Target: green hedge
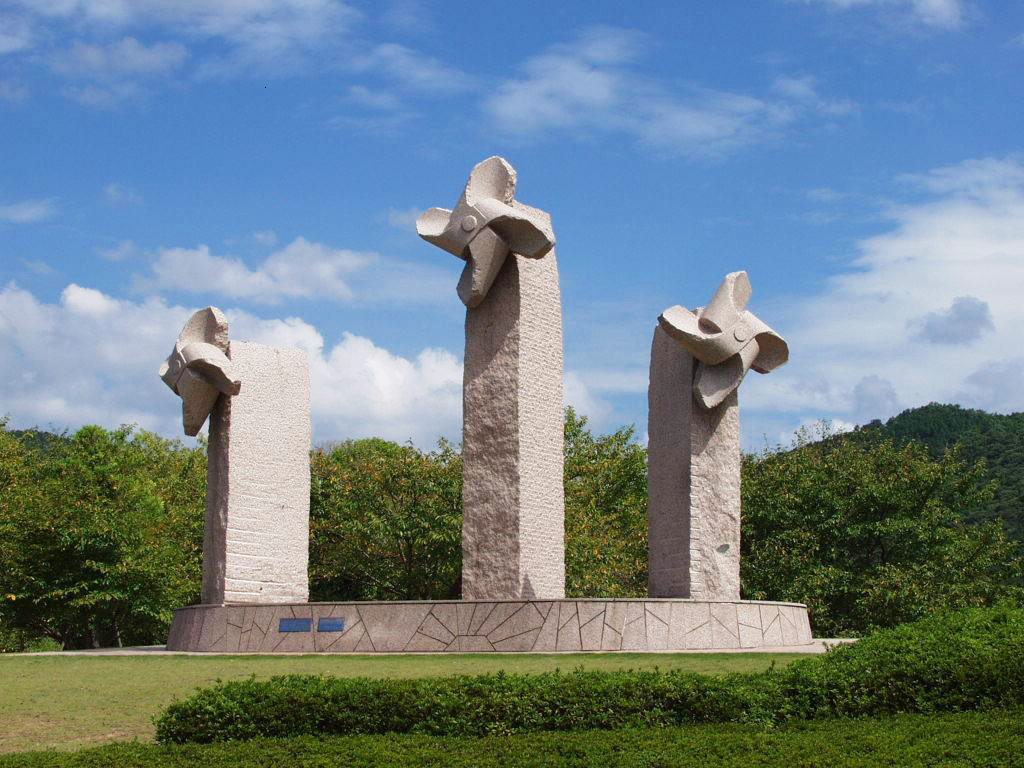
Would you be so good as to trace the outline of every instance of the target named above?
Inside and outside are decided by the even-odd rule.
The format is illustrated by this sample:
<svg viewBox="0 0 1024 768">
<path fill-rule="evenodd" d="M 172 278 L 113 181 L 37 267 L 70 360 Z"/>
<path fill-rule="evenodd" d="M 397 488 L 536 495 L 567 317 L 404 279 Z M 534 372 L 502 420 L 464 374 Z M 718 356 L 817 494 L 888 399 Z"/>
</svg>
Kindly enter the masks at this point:
<svg viewBox="0 0 1024 768">
<path fill-rule="evenodd" d="M 118 744 L 71 753 L 51 751 L 0 757 L 0 768 L 225 768 L 343 766 L 347 768 L 444 766 L 448 768 L 516 768 L 523 766 L 607 768 L 629 766 L 649 768 L 750 768 L 797 768 L 814 766 L 872 768 L 886 766 L 1019 766 L 1024 752 L 1024 710 L 917 716 L 913 715 L 810 722 L 794 721 L 771 730 L 739 724 L 710 724 L 681 727 L 535 733 L 481 737 L 444 737 L 404 734 L 267 739 L 213 744 L 161 745 L 134 743 Z"/>
<path fill-rule="evenodd" d="M 410 680 L 292 676 L 224 683 L 201 691 L 169 707 L 157 720 L 157 739 L 163 743 L 205 742 L 312 734 L 419 733 L 456 736 L 540 731 L 746 721 L 777 722 L 789 719 L 889 713 L 954 711 L 1024 704 L 1024 608 L 1004 606 L 937 615 L 904 627 L 883 631 L 820 657 L 798 661 L 783 670 L 759 674 L 716 677 L 673 671 L 581 671 L 535 675 L 492 675 Z"/>
</svg>

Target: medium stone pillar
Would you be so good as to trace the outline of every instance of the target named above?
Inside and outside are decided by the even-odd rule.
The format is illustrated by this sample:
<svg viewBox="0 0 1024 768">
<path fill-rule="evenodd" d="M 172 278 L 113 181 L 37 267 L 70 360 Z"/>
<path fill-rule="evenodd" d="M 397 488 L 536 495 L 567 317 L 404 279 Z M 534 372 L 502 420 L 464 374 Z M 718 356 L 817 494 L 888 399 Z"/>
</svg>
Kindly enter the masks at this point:
<svg viewBox="0 0 1024 768">
<path fill-rule="evenodd" d="M 788 361 L 788 346 L 784 339 L 745 308 L 752 291 L 746 272 L 729 273 L 707 306 L 692 311 L 679 306 L 667 308 L 659 318 L 652 346 L 649 394 L 648 491 L 649 592 L 652 597 L 678 597 L 714 601 L 740 600 L 740 554 L 741 468 L 738 388 L 749 368 L 764 374 Z"/>
<path fill-rule="evenodd" d="M 648 490 L 649 588 L 651 597 L 686 597 L 702 600 L 740 600 L 740 473 L 739 412 L 737 391 L 733 391 L 721 404 L 708 410 L 698 404 L 693 394 L 694 358 L 659 326 L 655 329 L 651 355 L 649 395 Z"/>
<path fill-rule="evenodd" d="M 241 383 L 239 394 L 219 397 L 210 416 L 207 493 L 204 533 L 202 599 L 203 604 L 305 602 L 308 598 L 308 552 L 311 424 L 308 358 L 302 350 L 277 348 L 248 342 L 230 341 L 228 354 L 234 374 Z"/>
<path fill-rule="evenodd" d="M 563 361 L 561 303 L 550 215 L 515 200 L 516 172 L 503 158 L 491 157 L 475 166 L 454 209 L 430 208 L 416 222 L 419 236 L 467 262 L 456 291 L 467 308 L 463 410 L 463 600 L 495 600 L 525 598 L 557 599 L 564 597 L 564 526 L 562 381 Z"/>
<path fill-rule="evenodd" d="M 555 254 L 553 250 L 540 260 L 513 254 L 508 257 L 483 302 L 467 310 L 463 410 L 463 599 L 564 598 L 563 394 L 562 389 L 563 352 L 560 294 Z"/>
</svg>

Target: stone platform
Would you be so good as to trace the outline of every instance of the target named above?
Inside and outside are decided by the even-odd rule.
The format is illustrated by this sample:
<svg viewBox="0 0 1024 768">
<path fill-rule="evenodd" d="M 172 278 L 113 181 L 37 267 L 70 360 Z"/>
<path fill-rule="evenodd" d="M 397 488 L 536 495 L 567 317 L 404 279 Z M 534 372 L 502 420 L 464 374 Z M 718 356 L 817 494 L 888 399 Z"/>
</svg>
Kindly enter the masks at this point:
<svg viewBox="0 0 1024 768">
<path fill-rule="evenodd" d="M 805 604 L 749 601 L 728 602 L 675 599 L 583 599 L 577 600 L 377 602 L 189 606 L 176 611 L 166 647 L 170 651 L 237 653 L 319 653 L 524 652 L 722 650 L 808 645 L 813 642 Z"/>
</svg>

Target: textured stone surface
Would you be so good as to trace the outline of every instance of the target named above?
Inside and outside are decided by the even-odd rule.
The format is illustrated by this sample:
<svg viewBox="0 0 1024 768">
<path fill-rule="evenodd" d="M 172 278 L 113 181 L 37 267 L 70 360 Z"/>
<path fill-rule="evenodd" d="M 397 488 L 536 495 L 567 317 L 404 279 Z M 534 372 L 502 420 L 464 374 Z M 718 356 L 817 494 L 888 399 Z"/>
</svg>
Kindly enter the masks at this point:
<svg viewBox="0 0 1024 768">
<path fill-rule="evenodd" d="M 238 396 L 219 398 L 211 416 L 203 565 L 203 603 L 234 603 L 301 602 L 308 598 L 309 451 L 311 438 L 308 360 L 304 351 L 232 341 L 228 349 L 233 371 L 244 384 Z"/>
<path fill-rule="evenodd" d="M 745 308 L 753 291 L 746 273 L 741 271 L 728 274 L 707 306 L 691 311 L 680 306 L 669 307 L 659 318 L 660 325 L 699 361 L 692 384 L 694 396 L 701 406 L 708 409 L 716 407 L 737 388 L 748 370 L 752 368 L 759 373 L 767 373 L 788 361 L 788 346 L 784 339 Z"/>
<path fill-rule="evenodd" d="M 464 377 L 463 482 L 463 598 L 468 600 L 528 598 L 558 599 L 564 596 L 564 528 L 562 374 L 562 321 L 556 257 L 553 251 L 541 259 L 529 259 L 515 254 L 506 260 L 485 301 L 467 311 Z"/>
<path fill-rule="evenodd" d="M 560 598 L 564 596 L 564 523 L 562 405 L 563 346 L 560 293 L 550 214 L 515 201 L 516 171 L 504 158 L 490 157 L 474 167 L 454 210 L 431 208 L 418 219 L 417 230 L 423 239 L 467 261 L 457 292 L 467 307 L 463 402 L 463 598 L 469 600 L 504 600 L 518 598 Z"/>
<path fill-rule="evenodd" d="M 170 389 L 182 398 L 183 427 L 188 436 L 197 435 L 220 395 L 231 396 L 239 393 L 240 384 L 227 354 L 229 342 L 227 320 L 219 309 L 211 306 L 194 313 L 184 326 L 170 355 L 160 367 L 159 374 Z"/>
<path fill-rule="evenodd" d="M 651 359 L 649 398 L 648 486 L 649 592 L 652 597 L 687 597 L 697 600 L 739 600 L 740 500 L 739 410 L 736 391 L 731 393 L 718 407 L 707 411 L 696 404 L 691 389 L 694 358 L 660 327 L 655 328 Z"/>
<path fill-rule="evenodd" d="M 618 599 L 614 600 L 346 603 L 193 606 L 176 611 L 167 644 L 169 650 L 245 653 L 330 653 L 499 652 L 646 651 L 802 646 L 812 642 L 806 608 L 797 604 Z M 312 632 L 280 633 L 280 619 L 310 618 Z M 345 626 L 342 632 L 318 631 L 320 618 L 343 618 Z"/>
<path fill-rule="evenodd" d="M 431 208 L 418 218 L 417 233 L 429 242 L 467 261 L 458 289 L 458 294 L 467 307 L 477 306 L 484 299 L 510 252 L 533 258 L 542 258 L 554 246 L 554 236 L 550 224 L 550 218 L 541 212 L 515 202 L 516 172 L 504 158 L 493 156 L 477 164 L 472 170 L 461 197 L 453 210 Z"/>
<path fill-rule="evenodd" d="M 764 374 L 787 362 L 789 353 L 786 341 L 745 308 L 753 291 L 745 271 L 728 274 L 708 305 L 691 311 L 678 305 L 665 310 L 659 318 L 652 345 L 649 398 L 648 495 L 649 556 L 649 593 L 656 597 L 681 597 L 718 601 L 739 599 L 740 518 L 740 469 L 738 387 L 749 368 Z M 712 625 L 712 632 L 728 631 L 722 621 Z"/>
</svg>

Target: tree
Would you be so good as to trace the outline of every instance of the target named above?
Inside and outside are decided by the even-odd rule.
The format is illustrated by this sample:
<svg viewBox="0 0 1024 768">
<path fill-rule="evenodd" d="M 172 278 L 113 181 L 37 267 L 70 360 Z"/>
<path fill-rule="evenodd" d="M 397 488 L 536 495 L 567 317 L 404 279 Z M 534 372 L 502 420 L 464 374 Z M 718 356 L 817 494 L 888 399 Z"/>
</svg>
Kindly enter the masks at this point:
<svg viewBox="0 0 1024 768">
<path fill-rule="evenodd" d="M 933 460 L 921 444 L 835 439 L 812 442 L 813 433 L 803 432 L 795 448 L 743 458 L 743 528 L 741 572 L 745 599 L 791 600 L 808 603 L 816 634 L 825 636 L 860 632 L 913 620 L 937 608 L 985 604 L 1017 590 L 1012 584 L 1021 575 L 1021 561 L 999 523 L 965 524 L 962 511 L 987 503 L 994 491 L 981 464 L 966 465 L 956 448 Z"/>
<path fill-rule="evenodd" d="M 193 600 L 198 594 L 203 488 L 197 480 L 206 473 L 202 451 L 127 428 L 112 431 L 86 426 L 68 440 L 51 443 L 44 452 L 27 446 L 7 434 L 0 434 L 0 485 L 4 485 L 0 521 L 0 613 L 8 627 L 50 637 L 67 648 L 146 643 L 165 635 L 174 609 Z"/>
<path fill-rule="evenodd" d="M 461 552 L 461 457 L 448 443 L 442 440 L 436 452 L 422 453 L 411 445 L 401 445 L 378 439 L 347 441 L 330 450 L 316 450 L 312 457 L 310 566 L 311 600 L 403 600 L 458 598 L 460 592 Z"/>
<path fill-rule="evenodd" d="M 565 495 L 566 595 L 578 597 L 643 597 L 647 591 L 646 450 L 634 441 L 634 427 L 623 427 L 608 435 L 595 437 L 587 427 L 587 418 L 579 416 L 571 407 L 565 410 Z"/>
</svg>

